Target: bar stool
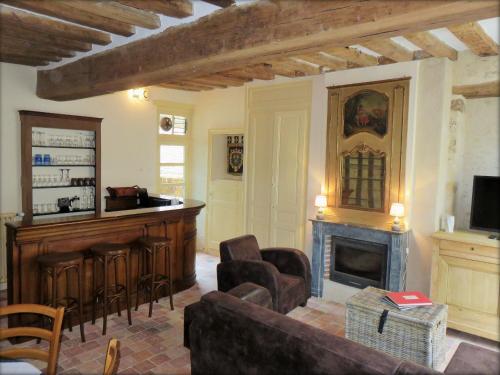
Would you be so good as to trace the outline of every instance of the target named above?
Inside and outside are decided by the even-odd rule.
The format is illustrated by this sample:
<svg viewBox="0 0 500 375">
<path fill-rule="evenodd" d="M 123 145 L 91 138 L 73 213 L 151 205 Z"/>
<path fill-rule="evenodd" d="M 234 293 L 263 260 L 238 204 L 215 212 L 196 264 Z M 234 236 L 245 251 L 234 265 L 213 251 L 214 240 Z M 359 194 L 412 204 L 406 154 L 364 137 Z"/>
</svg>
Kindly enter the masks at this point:
<svg viewBox="0 0 500 375">
<path fill-rule="evenodd" d="M 121 306 L 120 302 L 122 295 L 125 295 L 128 320 L 129 325 L 132 325 L 129 292 L 130 288 L 129 273 L 129 246 L 126 244 L 103 243 L 92 246 L 90 250 L 93 257 L 93 271 L 92 280 L 93 290 L 92 313 L 92 324 L 95 324 L 96 314 L 96 308 L 98 304 L 102 303 L 103 307 L 103 335 L 106 335 L 108 305 L 116 302 L 118 316 L 121 316 Z M 119 283 L 119 259 L 123 259 L 125 270 L 125 285 Z M 99 262 L 103 265 L 103 285 L 97 287 L 97 268 Z M 114 266 L 114 284 L 109 285 L 109 268 L 112 262 Z"/>
<path fill-rule="evenodd" d="M 139 293 L 141 289 L 149 293 L 149 317 L 152 317 L 153 302 L 154 298 L 158 303 L 157 290 L 163 286 L 168 289 L 171 310 L 174 310 L 173 301 L 173 290 L 171 260 L 171 246 L 172 240 L 167 238 L 161 237 L 148 236 L 146 237 L 141 237 L 132 244 L 133 248 L 140 251 L 138 259 L 138 267 L 139 275 L 137 281 L 137 292 L 135 309 L 137 312 L 139 301 Z M 161 274 L 156 271 L 158 254 L 163 250 L 164 252 L 164 261 L 165 273 Z"/>
<path fill-rule="evenodd" d="M 84 264 L 84 258 L 82 253 L 78 252 L 65 252 L 63 253 L 54 253 L 37 256 L 37 261 L 39 268 L 39 289 L 40 303 L 56 308 L 59 306 L 65 307 L 65 316 L 67 320 L 69 330 L 72 331 L 72 324 L 71 317 L 73 312 L 78 311 L 78 317 L 80 328 L 81 341 L 85 342 L 82 292 Z M 77 274 L 77 280 L 78 298 L 72 297 L 70 294 L 71 288 L 70 270 L 75 270 Z M 65 294 L 59 298 L 58 293 L 58 279 L 64 272 L 66 279 L 66 287 Z M 49 277 L 52 281 L 52 289 L 50 302 L 45 296 Z"/>
</svg>

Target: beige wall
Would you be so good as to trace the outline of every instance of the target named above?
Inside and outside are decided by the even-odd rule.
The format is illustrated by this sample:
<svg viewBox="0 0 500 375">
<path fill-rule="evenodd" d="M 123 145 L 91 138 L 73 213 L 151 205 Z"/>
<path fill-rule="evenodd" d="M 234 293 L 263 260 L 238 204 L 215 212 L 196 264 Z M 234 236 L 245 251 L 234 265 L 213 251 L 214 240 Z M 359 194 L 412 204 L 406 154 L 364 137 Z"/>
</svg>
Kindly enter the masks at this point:
<svg viewBox="0 0 500 375">
<path fill-rule="evenodd" d="M 1 148 L 0 152 L 1 166 L 1 181 L 0 212 L 21 212 L 20 177 L 20 126 L 18 110 L 30 110 L 88 116 L 104 118 L 102 125 L 102 196 L 106 186 L 124 186 L 137 184 L 154 191 L 156 186 L 156 148 L 151 146 L 156 144 L 157 129 L 156 120 L 156 108 L 151 101 L 140 101 L 129 98 L 128 93 L 123 92 L 86 99 L 66 102 L 57 102 L 40 99 L 35 95 L 36 69 L 29 67 L 0 63 L 0 114 Z M 194 103 L 198 93 L 152 88 L 151 93 L 151 100 L 167 100 L 185 103 Z"/>
</svg>

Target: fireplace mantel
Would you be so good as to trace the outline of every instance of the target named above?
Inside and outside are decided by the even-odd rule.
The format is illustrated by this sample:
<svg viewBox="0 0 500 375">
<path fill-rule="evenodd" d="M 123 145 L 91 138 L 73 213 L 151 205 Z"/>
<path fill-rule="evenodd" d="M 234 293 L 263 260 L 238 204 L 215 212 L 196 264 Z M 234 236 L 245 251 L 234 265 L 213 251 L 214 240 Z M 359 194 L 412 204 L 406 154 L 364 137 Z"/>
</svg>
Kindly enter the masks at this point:
<svg viewBox="0 0 500 375">
<path fill-rule="evenodd" d="M 311 219 L 313 227 L 312 279 L 312 295 L 322 298 L 325 274 L 328 279 L 329 269 L 329 253 L 331 250 L 331 239 L 334 236 L 386 245 L 388 250 L 388 265 L 387 270 L 388 276 L 386 289 L 393 291 L 401 291 L 405 289 L 406 279 L 406 263 L 408 251 L 409 237 L 410 230 L 398 231 L 394 231 L 387 229 L 366 226 L 358 224 Z"/>
</svg>

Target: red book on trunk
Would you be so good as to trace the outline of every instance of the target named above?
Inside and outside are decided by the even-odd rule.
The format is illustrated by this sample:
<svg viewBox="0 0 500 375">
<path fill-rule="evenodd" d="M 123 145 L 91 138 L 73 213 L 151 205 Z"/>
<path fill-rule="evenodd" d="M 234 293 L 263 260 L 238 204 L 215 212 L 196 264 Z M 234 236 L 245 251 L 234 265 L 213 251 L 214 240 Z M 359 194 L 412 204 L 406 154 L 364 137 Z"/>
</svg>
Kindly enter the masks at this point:
<svg viewBox="0 0 500 375">
<path fill-rule="evenodd" d="M 408 307 L 425 306 L 432 305 L 432 301 L 426 296 L 422 293 L 418 291 L 408 291 L 406 292 L 388 292 L 386 296 L 391 301 L 395 304 L 400 307 Z"/>
</svg>

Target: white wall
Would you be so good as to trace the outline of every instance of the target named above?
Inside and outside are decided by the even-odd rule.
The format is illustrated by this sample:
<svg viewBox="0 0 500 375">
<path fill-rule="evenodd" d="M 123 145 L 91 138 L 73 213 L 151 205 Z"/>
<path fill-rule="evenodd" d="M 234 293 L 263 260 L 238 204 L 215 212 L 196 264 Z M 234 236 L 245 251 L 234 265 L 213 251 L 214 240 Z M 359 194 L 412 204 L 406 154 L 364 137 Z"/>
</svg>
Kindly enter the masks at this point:
<svg viewBox="0 0 500 375">
<path fill-rule="evenodd" d="M 462 145 L 463 153 L 461 157 L 462 167 L 457 170 L 456 183 L 455 212 L 450 212 L 456 215 L 456 227 L 460 229 L 469 229 L 473 175 L 482 175 L 500 176 L 500 101 L 498 97 L 492 98 L 464 99 L 464 110 L 463 123 L 457 136 Z M 500 60 L 498 56 L 484 57 L 479 57 L 469 52 L 460 53 L 460 58 L 454 66 L 453 79 L 453 85 L 474 84 L 498 80 L 500 73 Z"/>
<path fill-rule="evenodd" d="M 20 124 L 18 110 L 30 110 L 96 117 L 104 118 L 101 129 L 102 139 L 102 197 L 106 186 L 128 186 L 137 184 L 154 191 L 156 186 L 156 148 L 151 146 L 156 144 L 157 131 L 156 108 L 151 101 L 140 101 L 129 98 L 127 91 L 87 99 L 65 102 L 57 102 L 41 99 L 36 96 L 36 72 L 34 68 L 4 63 L 0 63 L 0 159 L 1 173 L 0 212 L 21 212 L 20 161 Z M 151 88 L 151 100 L 167 100 L 193 104 L 198 94 L 182 91 Z"/>
</svg>

